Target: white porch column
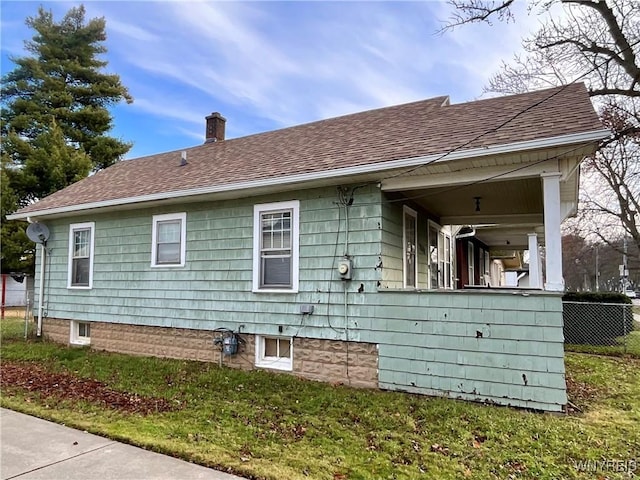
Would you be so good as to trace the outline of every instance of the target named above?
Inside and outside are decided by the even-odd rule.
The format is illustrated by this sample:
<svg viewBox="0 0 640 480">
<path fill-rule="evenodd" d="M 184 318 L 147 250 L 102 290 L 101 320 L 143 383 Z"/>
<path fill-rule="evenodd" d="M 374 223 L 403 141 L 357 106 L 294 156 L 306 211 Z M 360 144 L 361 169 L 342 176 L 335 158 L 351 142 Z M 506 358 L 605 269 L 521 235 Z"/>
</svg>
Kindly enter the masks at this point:
<svg viewBox="0 0 640 480">
<path fill-rule="evenodd" d="M 560 179 L 561 175 L 559 172 L 541 173 L 543 185 L 545 248 L 546 281 L 544 286 L 547 291 L 564 291 L 564 282 L 562 272 L 561 217 L 560 186 Z"/>
<path fill-rule="evenodd" d="M 529 286 L 532 288 L 542 288 L 542 276 L 539 249 L 537 235 L 536 233 L 529 233 L 528 236 L 529 264 Z"/>
</svg>

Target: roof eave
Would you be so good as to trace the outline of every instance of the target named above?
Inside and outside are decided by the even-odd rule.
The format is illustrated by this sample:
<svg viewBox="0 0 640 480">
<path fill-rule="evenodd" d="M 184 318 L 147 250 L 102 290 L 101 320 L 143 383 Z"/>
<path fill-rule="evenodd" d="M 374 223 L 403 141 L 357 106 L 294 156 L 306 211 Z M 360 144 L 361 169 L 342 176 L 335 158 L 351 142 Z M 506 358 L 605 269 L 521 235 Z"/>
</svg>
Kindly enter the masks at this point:
<svg viewBox="0 0 640 480">
<path fill-rule="evenodd" d="M 312 188 L 314 182 L 350 177 L 356 177 L 374 173 L 418 166 L 429 163 L 435 163 L 482 157 L 575 144 L 594 142 L 610 136 L 610 131 L 600 129 L 591 131 L 507 144 L 461 150 L 453 150 L 448 152 L 391 161 L 374 163 L 318 172 L 307 173 L 227 184 L 209 186 L 170 192 L 162 192 L 139 196 L 107 200 L 32 211 L 22 213 L 18 212 L 7 216 L 7 220 L 25 220 L 30 217 L 37 218 L 56 216 L 97 209 L 157 201 L 161 201 L 236 191 L 241 192 L 245 195 L 247 190 L 254 190 L 293 184 L 307 183 Z"/>
</svg>

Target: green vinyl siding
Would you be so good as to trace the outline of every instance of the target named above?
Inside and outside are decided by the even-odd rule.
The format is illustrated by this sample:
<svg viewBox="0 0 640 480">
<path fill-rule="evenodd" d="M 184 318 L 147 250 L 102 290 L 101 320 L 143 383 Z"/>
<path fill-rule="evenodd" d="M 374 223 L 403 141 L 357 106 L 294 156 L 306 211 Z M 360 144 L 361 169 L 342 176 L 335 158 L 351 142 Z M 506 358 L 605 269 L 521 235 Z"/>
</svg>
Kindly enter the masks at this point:
<svg viewBox="0 0 640 480">
<path fill-rule="evenodd" d="M 445 395 L 450 397 L 545 410 L 559 411 L 566 402 L 564 370 L 564 352 L 562 326 L 562 303 L 559 295 L 541 293 L 527 296 L 493 291 L 457 291 L 453 292 L 381 292 L 377 300 L 374 329 L 379 329 L 378 334 L 372 332 L 372 337 L 379 338 L 379 379 L 381 388 Z"/>
<path fill-rule="evenodd" d="M 428 288 L 428 277 L 427 216 L 414 205 L 401 202 L 384 196 L 381 209 L 382 220 L 381 259 L 383 267 L 381 271 L 381 288 L 398 289 L 403 288 L 403 277 L 404 273 L 403 266 L 403 205 L 407 205 L 413 209 L 418 210 L 417 229 L 418 233 L 416 259 L 418 268 L 417 285 L 418 290 Z"/>
<path fill-rule="evenodd" d="M 411 391 L 558 411 L 566 401 L 562 341 L 562 307 L 560 297 L 546 294 L 523 296 L 505 292 L 465 291 L 438 292 L 402 291 L 402 202 L 389 202 L 374 185 L 358 189 L 348 213 L 349 223 L 346 229 L 344 208 L 339 206 L 335 187 L 234 200 L 194 203 L 80 216 L 46 221 L 50 229 L 44 306 L 49 318 L 211 330 L 224 327 L 236 330 L 242 325 L 242 333 L 370 342 L 379 345 L 379 383 L 382 388 Z M 292 200 L 300 201 L 299 289 L 297 293 L 252 292 L 253 264 L 253 206 L 257 204 Z M 186 261 L 183 267 L 151 267 L 152 215 L 186 212 Z M 95 222 L 95 244 L 93 288 L 88 290 L 67 289 L 69 223 Z M 426 288 L 426 217 L 418 211 L 418 288 Z M 349 282 L 340 281 L 336 263 L 347 252 L 354 263 L 354 279 Z M 299 309 L 305 304 L 314 305 L 314 314 L 302 316 Z"/>
<path fill-rule="evenodd" d="M 403 248 L 402 244 L 403 240 L 403 212 L 401 203 L 389 202 L 385 196 L 382 206 L 382 218 L 381 261 L 382 265 L 381 274 L 381 288 L 389 288 L 396 289 L 403 288 Z"/>
<path fill-rule="evenodd" d="M 336 205 L 337 197 L 335 187 L 296 193 L 295 198 L 301 202 L 300 227 L 300 287 L 298 293 L 252 293 L 253 204 L 293 200 L 291 193 L 239 200 L 188 204 L 183 208 L 171 207 L 133 210 L 75 218 L 73 222 L 96 221 L 93 289 L 84 291 L 72 291 L 66 288 L 69 219 L 51 221 L 52 237 L 48 246 L 52 251 L 48 274 L 47 294 L 49 298 L 47 313 L 49 317 L 190 328 L 236 328 L 242 323 L 247 331 L 269 334 L 279 333 L 278 327 L 283 327 L 283 334 L 292 334 L 301 328 L 300 304 L 314 303 L 317 313 L 335 315 L 338 323 L 344 316 L 344 283 L 340 281 L 336 270 L 337 260 L 344 254 L 345 240 L 344 210 Z M 379 257 L 380 234 L 379 191 L 372 187 L 359 190 L 357 198 L 349 210 L 349 250 L 358 271 L 357 281 L 347 285 L 351 295 L 363 295 L 358 289 L 371 293 L 376 290 L 379 273 L 375 268 Z M 186 263 L 184 267 L 151 267 L 151 232 L 153 215 L 182 212 L 187 211 L 187 236 Z M 326 329 L 327 321 L 317 326 L 305 319 L 307 329 L 320 338 L 339 338 L 339 332 Z"/>
</svg>

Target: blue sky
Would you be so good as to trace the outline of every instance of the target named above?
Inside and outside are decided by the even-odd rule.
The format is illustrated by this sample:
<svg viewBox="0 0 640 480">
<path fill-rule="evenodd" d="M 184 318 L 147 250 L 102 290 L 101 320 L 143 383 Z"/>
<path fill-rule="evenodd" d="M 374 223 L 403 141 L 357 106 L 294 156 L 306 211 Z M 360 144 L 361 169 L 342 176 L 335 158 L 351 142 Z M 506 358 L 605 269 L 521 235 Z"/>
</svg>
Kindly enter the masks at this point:
<svg viewBox="0 0 640 480">
<path fill-rule="evenodd" d="M 134 143 L 127 159 L 195 145 L 204 142 L 204 117 L 216 110 L 227 118 L 227 139 L 350 113 L 449 94 L 454 104 L 479 98 L 490 75 L 520 50 L 520 39 L 536 28 L 537 20 L 524 13 L 525 2 L 516 2 L 521 10 L 518 23 L 468 26 L 443 33 L 438 32 L 451 13 L 451 7 L 439 1 L 390 2 L 260 2 L 120 1 L 100 2 L 86 1 L 87 18 L 104 16 L 107 30 L 107 72 L 118 74 L 134 98 L 133 105 L 121 104 L 113 109 L 115 136 Z M 1 68 L 3 74 L 14 68 L 8 57 L 24 55 L 23 44 L 33 33 L 23 24 L 26 17 L 36 15 L 39 4 L 52 11 L 57 21 L 77 2 L 1 1 Z"/>
</svg>

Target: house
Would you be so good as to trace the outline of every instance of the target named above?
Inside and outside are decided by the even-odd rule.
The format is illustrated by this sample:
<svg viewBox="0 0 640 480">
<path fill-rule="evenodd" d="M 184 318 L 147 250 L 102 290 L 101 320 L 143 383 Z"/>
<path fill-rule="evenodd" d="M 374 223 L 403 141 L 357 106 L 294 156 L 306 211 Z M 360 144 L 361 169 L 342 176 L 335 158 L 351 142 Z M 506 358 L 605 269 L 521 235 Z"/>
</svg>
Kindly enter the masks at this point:
<svg viewBox="0 0 640 480">
<path fill-rule="evenodd" d="M 1 302 L 2 318 L 4 318 L 5 308 L 12 307 L 25 307 L 30 299 L 28 299 L 28 292 L 33 291 L 32 284 L 30 289 L 29 286 L 31 278 L 28 276 L 22 273 L 3 273 L 1 276 Z"/>
<path fill-rule="evenodd" d="M 11 218 L 45 223 L 51 235 L 39 250 L 37 270 L 48 286 L 38 292 L 43 334 L 57 341 L 113 351 L 220 362 L 233 367 L 274 369 L 312 379 L 560 412 L 566 403 L 562 320 L 561 221 L 576 210 L 580 162 L 605 135 L 582 83 L 558 88 L 453 105 L 444 96 L 233 139 L 224 139 L 225 120 L 218 112 L 206 117 L 206 141 L 202 145 L 118 163 L 15 213 Z M 503 285 L 504 261 L 528 250 L 529 287 L 525 289 Z M 540 248 L 545 247 L 543 270 Z"/>
</svg>

